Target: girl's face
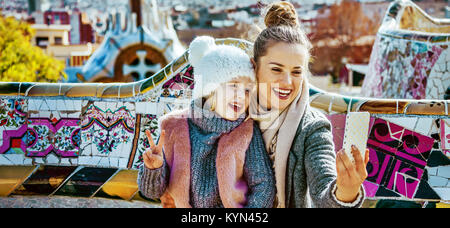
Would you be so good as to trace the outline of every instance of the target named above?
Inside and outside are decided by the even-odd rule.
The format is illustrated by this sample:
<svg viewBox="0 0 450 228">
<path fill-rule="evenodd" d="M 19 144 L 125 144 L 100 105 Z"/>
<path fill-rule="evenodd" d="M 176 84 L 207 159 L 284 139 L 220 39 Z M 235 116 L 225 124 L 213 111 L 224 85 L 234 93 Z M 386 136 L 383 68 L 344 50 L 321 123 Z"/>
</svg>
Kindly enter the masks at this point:
<svg viewBox="0 0 450 228">
<path fill-rule="evenodd" d="M 290 44 L 282 42 L 277 42 L 268 47 L 266 56 L 261 56 L 258 63 L 256 66 L 256 74 L 258 81 L 258 91 L 259 101 L 262 106 L 268 109 L 273 109 L 283 110 L 288 107 L 298 94 L 303 78 L 305 70 L 305 59 L 307 55 L 307 51 L 305 47 L 299 44 Z"/>
<path fill-rule="evenodd" d="M 215 112 L 225 119 L 232 121 L 238 119 L 240 115 L 244 113 L 247 109 L 249 105 L 250 98 L 250 94 L 254 88 L 255 85 L 247 78 L 241 77 L 237 79 L 221 85 L 215 92 L 215 96 L 212 97 L 216 99 Z"/>
</svg>

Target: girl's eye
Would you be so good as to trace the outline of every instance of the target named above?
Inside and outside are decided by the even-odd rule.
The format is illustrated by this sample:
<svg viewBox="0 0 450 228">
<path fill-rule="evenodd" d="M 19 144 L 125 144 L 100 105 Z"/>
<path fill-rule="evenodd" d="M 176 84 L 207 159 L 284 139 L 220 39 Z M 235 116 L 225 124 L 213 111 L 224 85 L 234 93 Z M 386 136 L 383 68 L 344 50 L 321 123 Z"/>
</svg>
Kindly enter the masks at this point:
<svg viewBox="0 0 450 228">
<path fill-rule="evenodd" d="M 300 76 L 302 72 L 300 71 L 295 71 L 291 73 L 296 76 Z"/>
</svg>

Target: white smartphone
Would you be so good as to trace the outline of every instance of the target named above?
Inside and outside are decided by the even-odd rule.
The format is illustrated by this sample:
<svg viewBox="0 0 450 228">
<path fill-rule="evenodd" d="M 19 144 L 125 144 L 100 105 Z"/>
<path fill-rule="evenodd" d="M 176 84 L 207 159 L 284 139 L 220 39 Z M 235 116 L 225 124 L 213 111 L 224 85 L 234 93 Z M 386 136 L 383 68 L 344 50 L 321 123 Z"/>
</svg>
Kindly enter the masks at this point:
<svg viewBox="0 0 450 228">
<path fill-rule="evenodd" d="M 352 162 L 354 162 L 353 156 L 351 152 L 351 145 L 355 145 L 359 150 L 364 161 L 366 148 L 368 137 L 368 131 L 370 119 L 370 112 L 348 112 L 346 118 L 345 129 L 343 145 L 345 152 Z"/>
</svg>

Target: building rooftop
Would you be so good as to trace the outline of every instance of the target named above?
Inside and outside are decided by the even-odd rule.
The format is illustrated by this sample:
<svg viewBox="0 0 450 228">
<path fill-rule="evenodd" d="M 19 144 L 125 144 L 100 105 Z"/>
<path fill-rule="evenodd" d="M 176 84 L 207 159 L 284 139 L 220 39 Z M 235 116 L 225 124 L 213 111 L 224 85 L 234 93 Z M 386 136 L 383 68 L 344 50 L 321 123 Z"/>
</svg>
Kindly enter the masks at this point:
<svg viewBox="0 0 450 228">
<path fill-rule="evenodd" d="M 59 25 L 53 24 L 49 25 L 45 24 L 32 24 L 31 27 L 35 29 L 48 30 L 65 30 L 70 31 L 71 29 L 71 25 Z"/>
</svg>

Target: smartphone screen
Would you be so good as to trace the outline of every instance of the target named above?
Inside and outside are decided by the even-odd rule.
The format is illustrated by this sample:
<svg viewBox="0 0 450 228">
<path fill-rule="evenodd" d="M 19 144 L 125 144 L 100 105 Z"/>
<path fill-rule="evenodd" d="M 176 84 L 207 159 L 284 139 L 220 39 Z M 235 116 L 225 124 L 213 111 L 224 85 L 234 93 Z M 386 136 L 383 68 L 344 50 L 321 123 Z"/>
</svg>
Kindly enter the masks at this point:
<svg viewBox="0 0 450 228">
<path fill-rule="evenodd" d="M 343 147 L 345 152 L 352 162 L 354 162 L 353 156 L 351 152 L 351 146 L 354 145 L 358 148 L 361 153 L 362 158 L 364 159 L 368 137 L 368 131 L 370 119 L 370 112 L 348 112 L 346 118 L 345 130 L 344 137 Z"/>
</svg>

